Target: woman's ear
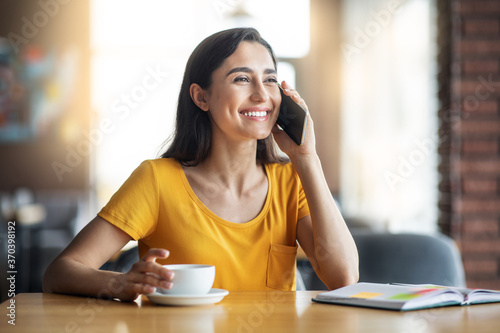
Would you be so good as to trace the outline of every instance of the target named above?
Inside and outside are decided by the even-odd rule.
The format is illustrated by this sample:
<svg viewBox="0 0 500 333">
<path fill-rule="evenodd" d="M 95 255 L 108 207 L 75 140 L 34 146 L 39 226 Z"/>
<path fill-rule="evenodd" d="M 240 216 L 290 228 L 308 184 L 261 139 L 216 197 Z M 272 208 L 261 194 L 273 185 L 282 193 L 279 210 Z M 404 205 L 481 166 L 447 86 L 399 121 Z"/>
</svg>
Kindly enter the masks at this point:
<svg viewBox="0 0 500 333">
<path fill-rule="evenodd" d="M 203 89 L 198 85 L 198 84 L 194 83 L 190 85 L 190 94 L 191 98 L 196 105 L 201 109 L 204 111 L 209 111 L 209 108 L 207 98 L 207 92 Z"/>
</svg>

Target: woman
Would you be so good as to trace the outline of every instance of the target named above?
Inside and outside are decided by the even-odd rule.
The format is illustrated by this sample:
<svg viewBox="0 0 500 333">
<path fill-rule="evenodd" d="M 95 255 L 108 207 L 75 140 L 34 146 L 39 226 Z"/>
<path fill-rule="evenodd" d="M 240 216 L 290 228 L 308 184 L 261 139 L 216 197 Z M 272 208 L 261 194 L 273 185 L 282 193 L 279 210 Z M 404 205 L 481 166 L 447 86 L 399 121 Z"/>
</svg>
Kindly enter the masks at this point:
<svg viewBox="0 0 500 333">
<path fill-rule="evenodd" d="M 145 161 L 138 167 L 93 221 L 86 226 L 48 268 L 44 277 L 44 291 L 133 300 L 141 293 L 151 293 L 157 288 L 171 288 L 174 273 L 161 266 L 168 263 L 195 263 L 216 265 L 215 287 L 231 290 L 295 290 L 295 259 L 298 241 L 321 279 L 331 289 L 356 282 L 358 277 L 358 259 L 355 244 L 330 194 L 315 148 L 313 121 L 308 119 L 307 134 L 303 145 L 297 146 L 276 124 L 281 99 L 277 79 L 275 55 L 267 42 L 253 28 L 237 28 L 216 33 L 199 44 L 188 60 L 178 102 L 176 129 L 170 146 L 160 159 Z M 140 260 L 126 273 L 99 271 L 100 267 L 131 239 L 139 240 Z M 307 109 L 306 104 L 287 83 L 283 82 L 284 92 Z M 291 162 L 285 164 L 274 151 L 273 138 Z"/>
</svg>

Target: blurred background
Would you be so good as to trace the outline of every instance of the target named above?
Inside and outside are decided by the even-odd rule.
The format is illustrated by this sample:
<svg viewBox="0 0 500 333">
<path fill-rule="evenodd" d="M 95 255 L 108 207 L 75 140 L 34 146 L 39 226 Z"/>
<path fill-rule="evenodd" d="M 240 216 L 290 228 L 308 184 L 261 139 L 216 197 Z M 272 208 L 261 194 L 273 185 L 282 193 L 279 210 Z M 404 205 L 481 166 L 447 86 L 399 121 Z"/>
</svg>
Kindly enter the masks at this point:
<svg viewBox="0 0 500 333">
<path fill-rule="evenodd" d="M 318 149 L 330 188 L 350 228 L 367 232 L 441 234 L 449 235 L 460 248 L 468 286 L 500 289 L 500 128 L 499 109 L 500 5 L 499 1 L 435 0 L 191 0 L 175 1 L 153 0 L 80 0 L 0 1 L 0 7 L 0 232 L 2 244 L 1 275 L 7 272 L 8 221 L 16 221 L 17 292 L 41 290 L 41 277 L 46 266 L 102 207 L 142 160 L 156 158 L 173 128 L 177 98 L 186 60 L 198 42 L 216 31 L 237 26 L 255 26 L 274 49 L 279 59 L 278 78 L 292 83 L 306 100 L 315 123 Z"/>
</svg>

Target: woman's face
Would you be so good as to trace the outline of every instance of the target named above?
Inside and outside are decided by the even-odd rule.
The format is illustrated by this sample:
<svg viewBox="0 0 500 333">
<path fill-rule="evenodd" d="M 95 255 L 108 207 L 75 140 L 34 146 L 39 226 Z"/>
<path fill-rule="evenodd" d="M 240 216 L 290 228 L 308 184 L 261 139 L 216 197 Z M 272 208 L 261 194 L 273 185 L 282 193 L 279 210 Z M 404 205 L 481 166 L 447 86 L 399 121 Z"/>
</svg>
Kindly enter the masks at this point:
<svg viewBox="0 0 500 333">
<path fill-rule="evenodd" d="M 206 91 L 206 99 L 211 118 L 213 135 L 223 135 L 226 139 L 235 140 L 264 139 L 269 135 L 278 115 L 281 98 L 277 81 L 277 74 L 271 56 L 266 48 L 261 43 L 242 41 L 232 55 L 226 59 L 220 67 L 212 73 L 212 83 Z"/>
</svg>

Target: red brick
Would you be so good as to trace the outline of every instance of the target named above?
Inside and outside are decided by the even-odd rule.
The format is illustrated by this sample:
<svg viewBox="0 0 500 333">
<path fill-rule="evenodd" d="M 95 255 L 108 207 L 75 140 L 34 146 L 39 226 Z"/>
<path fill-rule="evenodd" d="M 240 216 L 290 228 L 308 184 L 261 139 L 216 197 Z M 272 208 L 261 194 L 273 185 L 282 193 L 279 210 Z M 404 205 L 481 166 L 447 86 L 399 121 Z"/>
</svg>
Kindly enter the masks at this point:
<svg viewBox="0 0 500 333">
<path fill-rule="evenodd" d="M 500 239 L 476 240 L 465 239 L 461 241 L 462 256 L 466 256 L 469 254 L 486 254 L 495 255 L 500 254 Z"/>
<path fill-rule="evenodd" d="M 472 273 L 476 274 L 479 273 L 496 275 L 498 271 L 498 260 L 494 259 L 482 259 L 478 260 L 472 259 L 464 259 L 464 268 L 467 273 Z"/>
<path fill-rule="evenodd" d="M 479 121 L 473 120 L 471 121 L 462 121 L 460 125 L 460 131 L 462 135 L 479 134 L 485 135 L 490 134 L 496 134 L 500 133 L 500 120 L 492 121 Z"/>
<path fill-rule="evenodd" d="M 485 213 L 500 214 L 500 198 L 486 199 L 474 199 L 466 198 L 462 197 L 457 204 L 458 209 L 461 214 L 477 213 Z M 500 251 L 500 240 L 499 238 L 498 247 Z"/>
<path fill-rule="evenodd" d="M 499 117 L 499 108 L 497 100 L 486 100 L 482 101 L 478 99 L 476 100 L 471 100 L 463 101 L 462 106 L 464 117 Z"/>
<path fill-rule="evenodd" d="M 452 19 L 451 56 L 452 80 L 449 87 L 441 89 L 451 91 L 451 102 L 459 102 L 457 117 L 447 117 L 441 112 L 439 116 L 442 128 L 446 129 L 448 144 L 440 146 L 439 154 L 444 162 L 439 164 L 439 169 L 446 182 L 440 185 L 440 217 L 441 227 L 460 241 L 468 286 L 480 288 L 500 289 L 500 148 L 500 0 L 453 0 L 451 4 L 451 16 L 459 19 Z M 445 94 L 442 100 L 447 104 L 451 103 Z"/>
<path fill-rule="evenodd" d="M 462 231 L 463 235 L 472 237 L 484 235 L 499 235 L 500 233 L 499 227 L 499 223 L 496 219 L 474 218 L 470 218 L 464 217 L 462 223 Z"/>
<path fill-rule="evenodd" d="M 496 19 L 465 19 L 463 23 L 463 31 L 465 36 L 478 35 L 484 36 L 487 35 L 498 35 L 500 31 L 500 21 Z"/>
<path fill-rule="evenodd" d="M 463 79 L 459 81 L 455 81 L 452 85 L 452 90 L 453 94 L 462 96 L 462 105 L 467 104 L 473 104 L 479 102 L 488 100 L 492 97 L 500 94 L 500 79 L 498 75 L 486 74 L 482 75 L 478 75 L 475 79 Z"/>
<path fill-rule="evenodd" d="M 487 55 L 492 56 L 496 56 L 500 55 L 500 42 L 496 40 L 463 40 L 455 42 L 455 51 L 460 54 L 465 55 L 479 55 L 483 56 Z"/>
<path fill-rule="evenodd" d="M 453 2 L 453 6 L 452 10 L 464 15 L 473 14 L 477 14 L 496 15 L 500 14 L 500 2 L 497 0 L 491 0 L 487 1 L 457 1 Z"/>
<path fill-rule="evenodd" d="M 462 189 L 465 194 L 492 194 L 494 195 L 498 193 L 498 183 L 496 179 L 483 180 L 473 179 L 466 179 L 468 180 L 463 180 L 462 185 Z"/>
<path fill-rule="evenodd" d="M 484 175 L 491 174 L 498 175 L 500 172 L 500 160 L 496 159 L 491 159 L 489 160 L 481 161 L 481 162 L 466 160 L 461 160 L 459 163 L 460 172 L 463 174 L 470 174 L 468 175 L 477 174 Z"/>
<path fill-rule="evenodd" d="M 463 154 L 495 154 L 499 153 L 499 144 L 498 139 L 494 138 L 493 140 L 464 140 L 462 143 L 462 150 Z"/>
<path fill-rule="evenodd" d="M 500 61 L 496 60 L 467 60 L 462 63 L 462 70 L 464 74 L 493 74 L 498 73 L 500 69 Z"/>
</svg>

